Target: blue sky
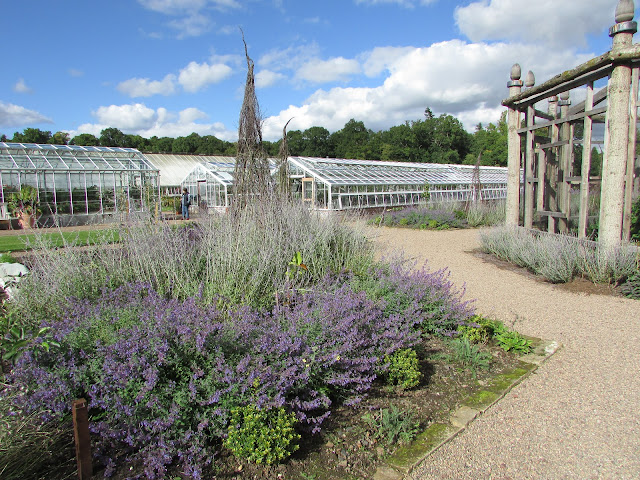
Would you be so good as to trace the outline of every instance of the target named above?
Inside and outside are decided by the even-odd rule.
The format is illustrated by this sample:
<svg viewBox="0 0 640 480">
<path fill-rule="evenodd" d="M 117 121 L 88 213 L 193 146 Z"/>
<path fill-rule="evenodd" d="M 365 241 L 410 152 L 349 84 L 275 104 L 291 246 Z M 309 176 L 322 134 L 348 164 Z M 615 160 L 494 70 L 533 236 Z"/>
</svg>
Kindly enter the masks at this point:
<svg viewBox="0 0 640 480">
<path fill-rule="evenodd" d="M 249 53 L 255 64 L 257 95 L 264 120 L 263 135 L 266 140 L 277 140 L 290 117 L 289 130 L 323 126 L 333 133 L 353 117 L 375 131 L 422 117 L 425 109 L 457 116 L 471 132 L 476 124 L 498 121 L 512 63 L 521 63 L 523 74 L 532 69 L 539 83 L 610 49 L 609 27 L 613 25 L 617 0 L 470 0 L 328 0 L 315 2 L 299 0 L 133 0 L 87 1 L 5 0 L 2 4 L 3 25 L 0 42 L 5 48 L 3 73 L 0 77 L 0 132 L 10 136 L 27 127 L 98 135 L 103 128 L 116 127 L 126 133 L 177 137 L 195 132 L 235 141 L 247 70 L 240 29 L 244 31 Z"/>
</svg>

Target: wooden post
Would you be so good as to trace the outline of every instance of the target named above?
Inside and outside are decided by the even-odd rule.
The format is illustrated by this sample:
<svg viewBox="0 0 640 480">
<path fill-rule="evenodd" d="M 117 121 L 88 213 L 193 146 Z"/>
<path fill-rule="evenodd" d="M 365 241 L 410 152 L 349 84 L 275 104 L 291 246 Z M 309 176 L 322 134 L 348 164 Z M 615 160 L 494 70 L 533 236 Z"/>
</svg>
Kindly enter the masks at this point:
<svg viewBox="0 0 640 480">
<path fill-rule="evenodd" d="M 614 63 L 614 68 L 610 78 L 609 87 L 607 120 L 606 129 L 609 141 L 605 153 L 603 164 L 599 235 L 599 240 L 603 245 L 605 251 L 620 244 L 622 237 L 622 228 L 624 205 L 624 191 L 629 151 L 631 68 L 630 63 Z M 612 54 L 631 46 L 633 35 L 637 30 L 637 23 L 633 22 L 634 4 L 632 0 L 620 0 L 616 10 L 616 25 L 610 29 L 610 35 L 613 39 Z"/>
<path fill-rule="evenodd" d="M 573 146 L 572 131 L 570 124 L 567 122 L 563 122 L 561 128 L 561 140 L 568 143 L 560 147 L 559 173 L 558 184 L 558 210 L 565 215 L 559 218 L 558 227 L 559 231 L 564 234 L 568 233 L 570 210 L 570 192 L 571 184 L 566 180 L 571 174 L 571 155 Z M 570 95 L 568 90 L 560 94 L 560 100 L 558 103 L 561 113 L 561 118 L 566 119 L 568 116 L 570 101 Z"/>
<path fill-rule="evenodd" d="M 584 116 L 584 123 L 583 146 L 581 172 L 580 195 L 579 220 L 578 231 L 578 238 L 585 238 L 588 224 L 588 201 L 590 185 L 591 154 L 592 144 L 592 126 L 593 122 L 590 115 Z M 593 110 L 594 82 L 587 83 L 587 93 L 585 101 L 585 112 Z"/>
<path fill-rule="evenodd" d="M 558 208 L 558 162 L 557 147 L 553 147 L 550 151 L 547 164 L 547 173 L 548 181 L 546 187 L 548 197 L 547 202 L 548 210 L 552 212 L 557 212 Z M 558 99 L 556 95 L 549 98 L 549 113 L 553 118 L 557 118 L 557 113 Z M 548 215 L 547 231 L 551 233 L 557 233 L 556 224 L 556 218 L 552 215 Z M 554 143 L 558 142 L 559 136 L 559 127 L 555 124 L 551 126 L 551 142 Z"/>
<path fill-rule="evenodd" d="M 623 240 L 628 242 L 630 240 L 631 214 L 633 199 L 633 187 L 634 170 L 636 158 L 635 149 L 636 151 L 637 121 L 638 117 L 637 112 L 637 100 L 639 92 L 639 86 L 640 68 L 634 67 L 632 71 L 631 93 L 630 100 L 629 140 L 625 186 L 624 208 L 623 221 Z"/>
<path fill-rule="evenodd" d="M 535 104 L 528 105 L 526 116 L 526 124 L 528 128 L 526 135 L 525 153 L 524 186 L 524 226 L 529 229 L 533 228 L 533 224 L 534 204 L 533 206 L 534 193 L 533 189 L 534 183 L 534 132 L 531 128 L 535 123 Z M 535 78 L 533 72 L 529 71 L 525 79 L 525 87 L 530 88 L 535 85 Z"/>
<path fill-rule="evenodd" d="M 78 476 L 79 480 L 90 480 L 92 476 L 92 463 L 88 416 L 88 407 L 85 399 L 78 399 L 73 402 L 72 409 L 72 414 L 74 429 L 74 434 L 76 450 L 77 468 Z"/>
<path fill-rule="evenodd" d="M 506 212 L 505 225 L 519 226 L 520 178 L 521 150 L 520 141 L 520 137 L 517 131 L 520 126 L 520 112 L 512 107 L 509 107 L 507 119 L 508 125 L 508 170 L 507 191 Z M 523 83 L 520 79 L 521 75 L 521 69 L 519 64 L 514 64 L 511 70 L 510 76 L 511 80 L 507 85 L 509 89 L 509 96 L 512 97 L 520 94 Z"/>
</svg>

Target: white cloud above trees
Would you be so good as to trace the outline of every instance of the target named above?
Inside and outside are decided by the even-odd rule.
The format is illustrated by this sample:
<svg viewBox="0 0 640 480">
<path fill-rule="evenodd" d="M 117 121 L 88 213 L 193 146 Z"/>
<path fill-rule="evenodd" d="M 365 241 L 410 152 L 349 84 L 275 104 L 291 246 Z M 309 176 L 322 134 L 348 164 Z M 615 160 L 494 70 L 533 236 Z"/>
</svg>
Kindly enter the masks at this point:
<svg viewBox="0 0 640 480">
<path fill-rule="evenodd" d="M 578 45 L 586 46 L 588 34 L 599 34 L 614 24 L 614 13 L 617 1 L 613 0 L 566 1 L 548 0 L 481 0 L 462 7 L 456 7 L 455 20 L 461 32 L 474 42 L 502 40 L 531 42 L 566 47 Z"/>
<path fill-rule="evenodd" d="M 203 135 L 213 135 L 221 139 L 230 141 L 235 139 L 237 132 L 229 131 L 222 122 L 207 123 L 202 121 L 208 119 L 208 114 L 194 107 L 190 107 L 177 112 L 171 112 L 164 108 L 151 109 L 142 103 L 131 104 L 103 106 L 92 112 L 97 123 L 86 123 L 81 125 L 76 129 L 68 132 L 71 138 L 81 133 L 88 133 L 98 136 L 103 129 L 111 127 L 117 128 L 128 134 L 137 134 L 147 138 L 154 136 L 162 137 L 166 136 L 171 137 L 186 136 L 194 132 Z"/>
<path fill-rule="evenodd" d="M 43 123 L 53 123 L 53 121 L 49 118 L 36 111 L 28 109 L 22 106 L 17 105 L 0 101 L 0 127 L 6 127 L 13 128 Z"/>
</svg>

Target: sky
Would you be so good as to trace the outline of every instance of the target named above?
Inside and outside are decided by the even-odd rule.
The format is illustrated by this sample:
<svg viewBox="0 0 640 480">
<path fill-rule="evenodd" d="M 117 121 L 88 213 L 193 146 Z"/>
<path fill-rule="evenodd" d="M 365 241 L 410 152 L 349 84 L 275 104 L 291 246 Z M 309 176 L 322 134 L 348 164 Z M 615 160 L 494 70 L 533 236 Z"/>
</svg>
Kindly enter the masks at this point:
<svg viewBox="0 0 640 480">
<path fill-rule="evenodd" d="M 471 133 L 478 123 L 496 123 L 504 109 L 499 102 L 508 96 L 507 84 L 512 64 L 520 63 L 524 76 L 531 69 L 538 84 L 611 49 L 608 30 L 614 23 L 614 13 L 618 0 L 323 0 L 94 0 L 1 0 L 3 22 L 0 40 L 5 49 L 0 85 L 0 132 L 10 137 L 28 127 L 57 132 L 100 134 L 101 129 L 112 127 L 148 138 L 158 136 L 213 135 L 228 142 L 237 140 L 238 119 L 248 72 L 241 29 L 255 67 L 257 96 L 263 120 L 263 139 L 279 140 L 285 123 L 292 118 L 287 130 L 304 130 L 315 125 L 337 132 L 352 118 L 377 132 L 408 121 L 423 119 L 427 106 L 435 114 L 455 115 Z"/>
</svg>

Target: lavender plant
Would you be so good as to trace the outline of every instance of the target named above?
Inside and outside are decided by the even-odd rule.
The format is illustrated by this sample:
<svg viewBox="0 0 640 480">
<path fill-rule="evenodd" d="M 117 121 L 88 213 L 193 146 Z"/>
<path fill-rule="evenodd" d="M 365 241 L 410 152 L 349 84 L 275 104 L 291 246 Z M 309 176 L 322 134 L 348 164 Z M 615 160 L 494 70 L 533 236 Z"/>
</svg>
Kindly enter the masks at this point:
<svg viewBox="0 0 640 480">
<path fill-rule="evenodd" d="M 68 414 L 72 399 L 82 396 L 89 400 L 95 453 L 110 475 L 123 460 L 143 462 L 147 478 L 163 478 L 169 465 L 176 462 L 184 472 L 197 479 L 213 460 L 216 447 L 226 435 L 231 409 L 251 405 L 264 410 L 284 408 L 294 413 L 302 428 L 317 433 L 335 403 L 350 405 L 358 402 L 383 370 L 382 357 L 415 344 L 421 334 L 414 328 L 418 319 L 400 314 L 386 315 L 381 307 L 346 285 L 336 285 L 330 279 L 304 295 L 297 293 L 290 304 L 276 306 L 270 313 L 245 306 L 224 310 L 204 305 L 201 297 L 167 300 L 148 285 L 128 285 L 106 292 L 95 301 L 73 299 L 61 319 L 47 324 L 60 347 L 37 355 L 32 351 L 22 355 L 11 375 L 12 382 L 25 388 L 19 403 L 26 413 L 45 406 L 51 418 L 60 418 Z"/>
</svg>

